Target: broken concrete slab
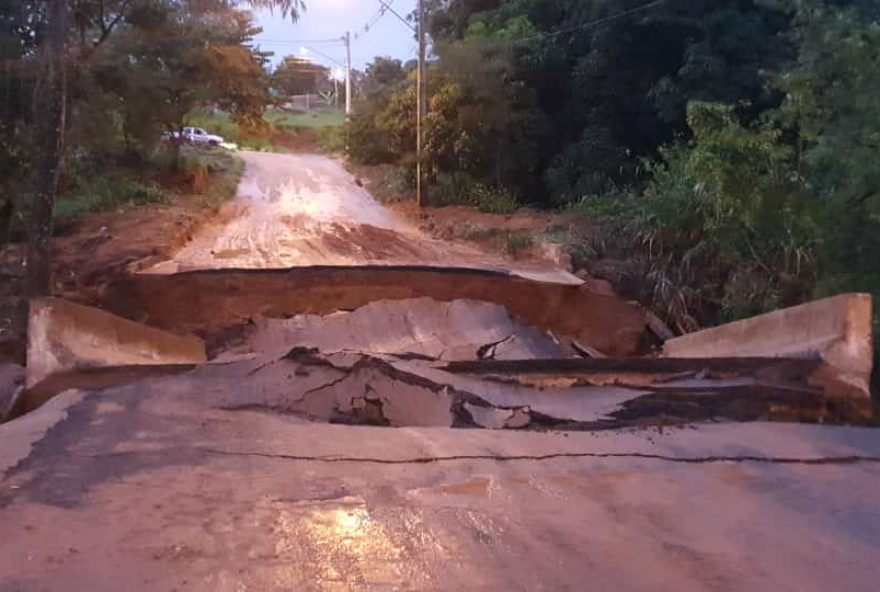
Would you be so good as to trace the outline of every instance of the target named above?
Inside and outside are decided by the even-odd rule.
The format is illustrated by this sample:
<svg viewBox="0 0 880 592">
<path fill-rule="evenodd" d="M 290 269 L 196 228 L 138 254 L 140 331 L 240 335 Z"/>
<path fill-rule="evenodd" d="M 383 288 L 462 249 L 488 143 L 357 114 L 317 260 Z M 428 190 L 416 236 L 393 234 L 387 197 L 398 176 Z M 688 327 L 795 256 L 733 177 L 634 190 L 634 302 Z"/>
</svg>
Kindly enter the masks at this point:
<svg viewBox="0 0 880 592">
<path fill-rule="evenodd" d="M 493 407 L 485 407 L 476 405 L 469 403 L 464 403 L 463 407 L 470 415 L 474 423 L 483 428 L 499 430 L 500 429 L 519 429 L 528 426 L 531 420 L 530 413 L 530 409 L 527 407 L 512 409 L 501 409 Z"/>
<path fill-rule="evenodd" d="M 9 414 L 14 405 L 17 398 L 18 394 L 23 387 L 25 382 L 26 372 L 24 367 L 13 364 L 4 364 L 0 363 L 0 424 L 4 421 Z"/>
<path fill-rule="evenodd" d="M 835 385 L 831 394 L 870 398 L 869 386 L 873 360 L 872 317 L 872 297 L 868 294 L 845 294 L 727 324 L 669 340 L 664 344 L 663 355 L 670 357 L 776 357 L 815 356 L 822 359 L 830 371 L 826 376 L 816 376 L 815 382 L 830 382 Z"/>
<path fill-rule="evenodd" d="M 101 390 L 142 381 L 180 374 L 194 369 L 197 364 L 171 364 L 169 365 L 143 365 L 92 367 L 84 367 L 54 372 L 30 388 L 22 388 L 10 407 L 7 419 L 14 419 L 32 412 L 60 393 L 73 389 L 89 391 Z"/>
<path fill-rule="evenodd" d="M 118 314 L 159 327 L 209 336 L 236 326 L 245 325 L 256 317 L 285 318 L 300 314 L 324 315 L 342 310 L 353 310 L 375 301 L 409 299 L 427 297 L 446 302 L 463 299 L 488 302 L 503 305 L 518 322 L 542 331 L 551 331 L 560 338 L 573 338 L 608 355 L 625 356 L 638 354 L 646 348 L 646 318 L 638 306 L 590 285 L 563 285 L 529 280 L 503 272 L 468 269 L 424 267 L 365 266 L 361 267 L 324 267 L 281 269 L 195 271 L 170 275 L 140 275 L 115 283 L 105 294 L 106 307 Z"/>
<path fill-rule="evenodd" d="M 295 417 L 306 421 L 390 426 L 481 427 L 496 429 L 539 429 L 598 430 L 631 425 L 664 425 L 717 419 L 844 422 L 866 421 L 862 408 L 841 405 L 829 406 L 824 392 L 805 383 L 808 368 L 815 368 L 818 361 L 777 359 L 741 360 L 739 366 L 728 367 L 720 374 L 711 369 L 683 373 L 679 370 L 704 361 L 655 359 L 646 371 L 631 370 L 615 379 L 610 364 L 634 364 L 640 360 L 534 360 L 521 363 L 543 365 L 544 373 L 503 372 L 504 366 L 515 367 L 517 362 L 495 361 L 446 363 L 416 358 L 356 353 L 321 354 L 314 350 L 298 349 L 283 357 L 204 366 L 182 375 L 159 380 L 160 388 L 180 404 L 189 403 L 222 410 L 261 411 Z M 603 362 L 606 372 L 591 372 L 572 364 Z M 572 372 L 546 372 L 555 363 L 571 366 Z"/>
<path fill-rule="evenodd" d="M 128 320 L 99 309 L 88 307 L 56 298 L 43 298 L 31 302 L 28 327 L 27 374 L 27 387 L 32 388 L 52 375 L 63 371 L 112 366 L 194 364 L 206 362 L 204 341 L 194 336 L 175 334 Z"/>
<path fill-rule="evenodd" d="M 467 300 L 441 302 L 428 298 L 372 302 L 352 312 L 339 312 L 324 316 L 300 315 L 287 319 L 256 318 L 254 330 L 247 340 L 252 350 L 261 352 L 276 351 L 286 352 L 295 346 L 315 348 L 325 354 L 348 350 L 364 352 L 419 356 L 444 360 L 566 358 L 566 351 L 547 334 L 522 325 L 512 318 L 505 308 L 497 304 Z"/>
<path fill-rule="evenodd" d="M 70 406 L 82 400 L 84 392 L 75 390 L 68 390 L 56 397 L 43 408 L 40 413 L 34 414 L 3 424 L 0 429 L 0 475 L 4 474 L 22 460 L 28 457 L 34 445 L 42 439 L 48 431 L 58 423 L 67 418 L 67 411 Z"/>
</svg>

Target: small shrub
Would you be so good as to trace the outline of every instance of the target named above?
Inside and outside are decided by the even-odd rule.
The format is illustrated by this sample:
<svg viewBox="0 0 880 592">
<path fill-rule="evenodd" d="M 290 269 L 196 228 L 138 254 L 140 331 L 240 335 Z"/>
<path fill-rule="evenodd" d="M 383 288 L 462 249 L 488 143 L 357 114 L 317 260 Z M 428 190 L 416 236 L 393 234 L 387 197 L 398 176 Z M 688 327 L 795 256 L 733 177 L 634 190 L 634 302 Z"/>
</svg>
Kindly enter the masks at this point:
<svg viewBox="0 0 880 592">
<path fill-rule="evenodd" d="M 515 257 L 517 255 L 521 252 L 530 248 L 535 244 L 535 237 L 529 234 L 518 232 L 509 232 L 505 238 L 504 249 L 505 253 Z"/>
<path fill-rule="evenodd" d="M 437 206 L 460 205 L 466 205 L 474 207 L 482 212 L 498 214 L 509 214 L 519 209 L 519 204 L 512 192 L 503 188 L 495 188 L 476 181 L 468 175 L 460 173 L 439 175 L 435 182 L 429 187 L 430 203 Z"/>
<path fill-rule="evenodd" d="M 507 214 L 515 212 L 519 207 L 518 202 L 513 194 L 509 190 L 501 188 L 494 188 L 481 184 L 477 184 L 472 192 L 469 200 L 470 204 L 483 212 L 497 214 Z"/>
<path fill-rule="evenodd" d="M 106 211 L 125 206 L 135 206 L 156 203 L 166 203 L 169 199 L 169 194 L 158 184 L 121 175 L 112 175 L 89 178 L 78 178 L 72 190 L 61 197 L 56 204 L 55 213 L 60 218 L 74 218 L 89 213 Z"/>
<path fill-rule="evenodd" d="M 318 140 L 318 146 L 322 152 L 331 154 L 344 152 L 346 148 L 346 135 L 343 127 L 321 127 L 316 129 Z"/>
</svg>

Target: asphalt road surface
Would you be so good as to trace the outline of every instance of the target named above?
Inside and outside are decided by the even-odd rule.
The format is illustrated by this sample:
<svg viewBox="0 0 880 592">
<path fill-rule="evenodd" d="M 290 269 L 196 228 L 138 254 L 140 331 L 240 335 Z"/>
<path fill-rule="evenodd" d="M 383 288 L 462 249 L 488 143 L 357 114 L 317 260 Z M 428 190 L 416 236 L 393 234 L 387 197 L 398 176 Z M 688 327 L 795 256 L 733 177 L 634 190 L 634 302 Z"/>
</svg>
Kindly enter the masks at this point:
<svg viewBox="0 0 880 592">
<path fill-rule="evenodd" d="M 0 589 L 4 592 L 202 591 L 413 590 L 817 591 L 875 589 L 880 573 L 880 511 L 880 437 L 871 429 L 758 423 L 702 425 L 690 428 L 569 434 L 450 429 L 358 427 L 308 423 L 289 415 L 252 408 L 235 409 L 212 394 L 219 380 L 240 380 L 228 369 L 202 369 L 198 389 L 184 388 L 176 378 L 86 394 L 71 391 L 0 431 L 0 525 Z"/>
</svg>

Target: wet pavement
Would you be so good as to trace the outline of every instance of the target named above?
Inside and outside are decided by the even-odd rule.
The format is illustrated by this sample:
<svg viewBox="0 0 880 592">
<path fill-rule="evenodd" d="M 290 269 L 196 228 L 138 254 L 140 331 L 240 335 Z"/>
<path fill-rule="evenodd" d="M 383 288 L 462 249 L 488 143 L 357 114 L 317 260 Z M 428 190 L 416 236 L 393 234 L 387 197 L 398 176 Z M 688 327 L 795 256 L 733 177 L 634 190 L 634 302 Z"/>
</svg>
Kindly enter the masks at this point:
<svg viewBox="0 0 880 592">
<path fill-rule="evenodd" d="M 188 401 L 166 391 L 160 381 L 96 393 L 63 395 L 24 419 L 38 439 L 22 461 L 7 457 L 0 486 L 0 521 L 4 547 L 0 559 L 0 591 L 205 590 L 583 590 L 868 590 L 879 576 L 880 519 L 875 498 L 880 482 L 880 438 L 868 429 L 755 423 L 593 433 L 526 433 L 416 428 L 397 429 L 310 424 L 292 416 L 255 409 L 222 410 L 193 391 Z M 6 432 L 0 431 L 0 451 L 7 448 Z"/>
</svg>

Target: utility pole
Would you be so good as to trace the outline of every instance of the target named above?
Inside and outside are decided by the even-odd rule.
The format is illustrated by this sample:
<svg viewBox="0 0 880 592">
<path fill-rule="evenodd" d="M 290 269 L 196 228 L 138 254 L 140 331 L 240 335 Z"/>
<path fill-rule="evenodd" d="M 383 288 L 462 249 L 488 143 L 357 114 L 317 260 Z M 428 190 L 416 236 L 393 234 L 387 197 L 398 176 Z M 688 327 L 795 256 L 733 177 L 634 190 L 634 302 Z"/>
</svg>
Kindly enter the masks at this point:
<svg viewBox="0 0 880 592">
<path fill-rule="evenodd" d="M 352 76 L 351 53 L 351 33 L 347 31 L 344 38 L 346 46 L 346 95 L 345 112 L 348 118 L 352 112 Z"/>
<path fill-rule="evenodd" d="M 425 11 L 424 0 L 418 0 L 418 22 L 417 26 L 418 46 L 417 91 L 417 162 L 417 169 L 416 190 L 418 207 L 421 207 L 427 203 L 427 188 L 424 182 L 424 165 L 423 161 L 424 153 L 424 136 L 427 108 L 426 64 L 426 46 Z"/>
</svg>

